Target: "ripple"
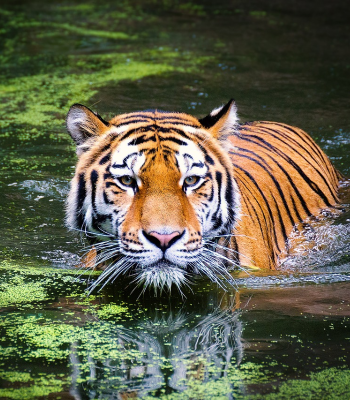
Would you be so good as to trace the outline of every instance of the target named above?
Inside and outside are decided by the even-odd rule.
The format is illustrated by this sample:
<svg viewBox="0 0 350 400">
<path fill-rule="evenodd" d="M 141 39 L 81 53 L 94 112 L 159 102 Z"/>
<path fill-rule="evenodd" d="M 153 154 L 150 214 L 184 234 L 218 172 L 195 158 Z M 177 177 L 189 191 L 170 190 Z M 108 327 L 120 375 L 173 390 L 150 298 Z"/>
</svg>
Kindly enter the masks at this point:
<svg viewBox="0 0 350 400">
<path fill-rule="evenodd" d="M 42 198 L 41 196 L 46 197 L 44 196 L 51 197 L 58 199 L 63 199 L 67 196 L 68 192 L 68 183 L 64 180 L 51 179 L 47 180 L 40 181 L 36 180 L 28 180 L 21 182 L 18 186 L 19 189 L 25 190 L 26 193 L 25 197 L 29 200 L 34 200 L 38 198 L 38 194 Z"/>
</svg>

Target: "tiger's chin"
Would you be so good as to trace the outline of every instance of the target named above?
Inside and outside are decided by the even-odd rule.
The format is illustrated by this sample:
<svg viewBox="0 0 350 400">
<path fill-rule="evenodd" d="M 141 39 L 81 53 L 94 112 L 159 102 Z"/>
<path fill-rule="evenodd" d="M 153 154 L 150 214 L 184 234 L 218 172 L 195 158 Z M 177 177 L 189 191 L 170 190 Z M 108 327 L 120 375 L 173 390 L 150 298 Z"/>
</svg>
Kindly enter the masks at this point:
<svg viewBox="0 0 350 400">
<path fill-rule="evenodd" d="M 187 284 L 188 280 L 186 277 L 186 268 L 163 260 L 158 262 L 151 265 L 137 267 L 135 271 L 136 276 L 136 280 L 139 286 L 142 286 L 144 291 L 149 288 L 153 288 L 157 293 L 158 289 L 161 293 L 164 289 L 170 291 L 172 286 L 175 285 L 181 293 L 181 287 Z"/>
</svg>

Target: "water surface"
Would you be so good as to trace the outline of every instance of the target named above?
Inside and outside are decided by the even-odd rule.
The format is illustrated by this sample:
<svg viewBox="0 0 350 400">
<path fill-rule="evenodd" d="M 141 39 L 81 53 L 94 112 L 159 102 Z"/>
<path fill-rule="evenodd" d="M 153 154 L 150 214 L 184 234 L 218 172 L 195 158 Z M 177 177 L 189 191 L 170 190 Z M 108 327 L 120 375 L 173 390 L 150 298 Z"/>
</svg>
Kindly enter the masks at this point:
<svg viewBox="0 0 350 400">
<path fill-rule="evenodd" d="M 175 292 L 155 298 L 152 292 L 140 297 L 130 282 L 120 282 L 87 298 L 84 291 L 96 275 L 87 272 L 82 276 L 74 268 L 86 243 L 64 228 L 64 202 L 76 160 L 74 147 L 66 132 L 64 119 L 70 105 L 76 102 L 85 104 L 107 118 L 119 113 L 151 108 L 181 111 L 201 117 L 231 98 L 235 98 L 241 120 L 275 120 L 301 127 L 312 135 L 343 174 L 350 175 L 349 69 L 349 9 L 343 1 L 223 1 L 179 2 L 174 0 L 152 1 L 13 1 L 3 0 L 0 7 L 0 228 L 1 273 L 0 294 L 0 398 L 24 399 L 41 398 L 86 399 L 145 398 L 181 399 L 246 398 L 260 399 L 349 398 L 350 227 L 349 190 L 345 187 L 341 192 L 342 206 L 338 217 L 327 216 L 321 221 L 309 220 L 310 227 L 299 240 L 300 245 L 279 271 L 234 275 L 237 287 L 225 293 L 205 279 L 196 279 L 184 298 Z"/>
</svg>

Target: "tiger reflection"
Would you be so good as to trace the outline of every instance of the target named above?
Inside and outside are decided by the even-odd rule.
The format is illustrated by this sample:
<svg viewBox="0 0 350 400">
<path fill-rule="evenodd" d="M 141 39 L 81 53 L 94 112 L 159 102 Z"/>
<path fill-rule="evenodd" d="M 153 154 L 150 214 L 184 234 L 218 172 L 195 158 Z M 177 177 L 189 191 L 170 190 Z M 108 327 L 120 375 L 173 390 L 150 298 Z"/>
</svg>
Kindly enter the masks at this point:
<svg viewBox="0 0 350 400">
<path fill-rule="evenodd" d="M 190 312 L 169 312 L 165 315 L 160 313 L 153 318 L 142 322 L 132 329 L 116 326 L 115 335 L 112 339 L 118 341 L 119 351 L 127 353 L 133 350 L 142 356 L 131 363 L 129 358 L 107 359 L 103 363 L 95 361 L 88 353 L 84 355 L 89 361 L 91 382 L 88 389 L 93 398 L 114 399 L 125 399 L 136 398 L 171 390 L 182 392 L 186 390 L 191 382 L 196 381 L 202 383 L 214 381 L 227 376 L 230 366 L 240 363 L 243 355 L 242 337 L 242 324 L 239 319 L 240 312 L 231 309 L 221 310 L 214 307 L 211 312 L 206 315 L 200 315 Z M 80 359 L 77 351 L 72 351 L 71 358 L 71 363 L 73 367 L 73 379 L 71 393 L 75 397 L 81 397 L 82 392 L 86 392 L 87 388 L 79 384 L 77 378 L 80 374 Z"/>
</svg>

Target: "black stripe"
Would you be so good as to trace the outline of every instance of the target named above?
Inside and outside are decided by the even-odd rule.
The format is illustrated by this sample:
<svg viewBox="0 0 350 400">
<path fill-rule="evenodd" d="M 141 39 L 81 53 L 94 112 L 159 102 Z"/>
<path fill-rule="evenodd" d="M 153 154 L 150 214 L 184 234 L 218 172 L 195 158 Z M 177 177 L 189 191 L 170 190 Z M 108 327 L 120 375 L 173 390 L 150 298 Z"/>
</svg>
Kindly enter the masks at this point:
<svg viewBox="0 0 350 400">
<path fill-rule="evenodd" d="M 196 167 L 203 168 L 205 166 L 204 163 L 200 162 L 196 162 L 198 163 L 193 163 L 191 166 L 191 168 Z"/>
<path fill-rule="evenodd" d="M 150 141 L 156 142 L 156 139 L 154 135 L 152 136 L 147 137 L 146 135 L 142 135 L 137 138 L 133 139 L 127 144 L 132 146 L 142 144 L 147 142 Z"/>
<path fill-rule="evenodd" d="M 114 126 L 118 128 L 123 126 L 128 125 L 142 123 L 149 123 L 152 118 L 143 116 L 140 116 L 140 119 L 137 119 L 138 116 L 132 115 L 132 117 L 133 119 L 125 121 L 122 122 Z"/>
<path fill-rule="evenodd" d="M 234 167 L 239 169 L 246 175 L 247 175 L 254 185 L 257 188 L 265 202 L 270 218 L 273 225 L 274 241 L 276 244 L 279 251 L 281 251 L 281 250 L 278 245 L 277 237 L 275 228 L 275 224 L 273 214 L 268 201 L 267 200 L 263 192 L 253 177 L 249 172 L 245 170 L 240 166 L 236 164 L 233 163 Z"/>
<path fill-rule="evenodd" d="M 261 234 L 263 238 L 265 237 L 264 241 L 268 246 L 271 252 L 277 257 L 276 250 L 273 248 L 271 239 L 272 235 L 272 223 L 271 219 L 269 224 L 267 220 L 264 212 L 261 205 L 255 198 L 252 194 L 246 183 L 242 180 L 238 173 L 236 176 L 239 180 L 241 184 L 245 186 L 247 192 L 251 194 L 250 198 L 247 195 L 245 198 L 245 194 L 242 190 L 241 195 L 242 200 L 246 205 L 248 210 L 248 202 L 256 217 L 256 221 L 258 222 L 260 229 Z M 266 230 L 266 234 L 264 234 L 265 230 L 263 228 L 261 224 L 260 218 L 255 207 L 252 202 L 251 199 L 255 199 L 255 202 L 260 209 L 265 223 Z M 254 224 L 254 219 L 249 215 L 252 221 L 252 224 Z M 278 248 L 277 240 L 275 240 L 277 247 Z M 271 261 L 275 262 L 275 259 Z"/>
<path fill-rule="evenodd" d="M 217 207 L 211 219 L 212 222 L 216 221 L 215 222 L 213 228 L 214 229 L 218 229 L 222 224 L 222 220 L 221 215 L 219 219 L 218 215 L 221 210 L 220 211 L 221 203 L 221 196 L 222 178 L 222 174 L 220 171 L 216 171 L 215 176 L 218 186 L 218 202 Z"/>
<path fill-rule="evenodd" d="M 118 169 L 127 168 L 129 167 L 127 166 L 126 162 L 129 158 L 134 156 L 138 154 L 137 152 L 134 152 L 128 155 L 123 159 L 122 164 L 117 164 L 115 162 L 112 166 L 112 168 Z"/>
<path fill-rule="evenodd" d="M 199 147 L 203 153 L 205 157 L 205 161 L 209 164 L 211 165 L 215 165 L 215 163 L 213 159 L 214 158 L 211 158 L 208 154 L 208 153 L 204 147 L 199 143 L 198 144 Z"/>
<path fill-rule="evenodd" d="M 76 220 L 76 224 L 78 229 L 82 228 L 84 223 L 83 212 L 83 206 L 86 196 L 85 176 L 84 172 L 79 174 L 78 183 L 77 199 Z"/>
<path fill-rule="evenodd" d="M 97 231 L 100 231 L 98 223 L 99 215 L 96 206 L 96 189 L 98 178 L 98 173 L 96 170 L 92 170 L 90 175 L 91 183 L 91 202 L 93 211 L 93 215 L 91 223 L 92 228 Z"/>
<path fill-rule="evenodd" d="M 212 185 L 211 190 L 210 196 L 208 200 L 210 202 L 212 202 L 214 195 L 214 189 Z"/>
<path fill-rule="evenodd" d="M 119 137 L 120 141 L 124 140 L 130 136 L 131 135 L 140 132 L 148 132 L 148 131 L 164 133 L 175 133 L 189 140 L 192 140 L 185 132 L 179 129 L 175 128 L 168 128 L 156 125 L 157 124 L 149 124 L 151 125 L 141 126 L 135 131 L 135 127 L 132 128 L 128 131 L 121 134 L 118 134 L 118 139 Z"/>
<path fill-rule="evenodd" d="M 105 164 L 110 160 L 111 155 L 110 151 L 108 154 L 101 158 L 101 160 L 99 162 L 100 165 L 104 165 Z"/>
<path fill-rule="evenodd" d="M 96 205 L 96 195 L 97 183 L 99 176 L 97 171 L 96 170 L 92 170 L 90 175 L 91 181 L 91 200 L 93 211 L 93 215 L 91 224 L 93 229 L 101 232 L 100 225 L 100 224 L 104 222 L 108 219 L 109 219 L 113 218 L 109 215 L 103 215 L 99 213 L 98 212 Z M 107 197 L 105 192 L 103 190 L 103 197 L 107 204 L 113 204 L 113 202 L 110 202 Z"/>
<path fill-rule="evenodd" d="M 103 198 L 105 203 L 110 205 L 114 204 L 114 202 L 109 200 L 107 195 L 105 191 L 103 191 Z"/>
<path fill-rule="evenodd" d="M 211 202 L 213 201 L 214 195 L 214 189 L 212 184 L 211 191 L 208 201 Z M 211 172 L 207 172 L 206 177 L 209 180 L 207 181 L 212 181 L 212 176 Z"/>
<path fill-rule="evenodd" d="M 254 135 L 249 135 L 249 137 L 243 137 L 247 135 L 242 135 L 242 140 L 243 139 L 252 142 L 261 147 L 266 149 L 267 148 L 271 150 L 278 155 L 288 162 L 299 174 L 309 186 L 319 197 L 323 199 L 324 203 L 328 206 L 331 206 L 331 204 L 326 196 L 320 188 L 313 182 L 293 160 L 284 153 L 272 145 L 262 138 L 258 136 Z M 314 168 L 313 168 L 321 177 L 331 193 L 333 191 L 322 175 Z M 260 144 L 253 140 L 251 138 L 258 140 Z"/>
<path fill-rule="evenodd" d="M 172 118 L 163 118 L 165 119 L 154 118 L 155 121 L 162 121 L 160 124 L 160 125 L 165 124 L 173 125 L 190 127 L 198 129 L 202 128 L 199 126 L 201 125 L 194 125 L 186 121 L 178 120 L 172 120 Z"/>
<path fill-rule="evenodd" d="M 251 199 L 255 199 L 255 203 L 257 204 L 260 209 L 261 213 L 262 213 L 266 228 L 269 231 L 271 231 L 271 224 L 268 224 L 266 217 L 261 205 L 255 198 L 251 193 L 251 192 L 247 185 L 241 178 L 237 173 L 236 177 L 245 188 L 246 188 L 247 192 L 251 194 L 251 196 L 250 197 L 246 196 L 242 190 L 241 194 L 241 198 L 246 205 L 247 209 L 249 208 L 248 205 L 249 204 L 251 208 L 252 208 L 256 218 L 256 220 L 259 224 L 262 237 L 265 237 L 265 242 L 271 244 L 270 241 L 269 237 L 267 237 L 264 235 L 264 231 L 261 224 L 257 211 L 251 200 Z M 254 222 L 253 218 L 249 215 L 249 216 L 253 222 L 254 224 Z"/>
<path fill-rule="evenodd" d="M 160 116 L 154 117 L 154 120 L 158 121 L 165 121 L 168 123 L 181 124 L 192 127 L 196 128 L 200 128 L 200 125 L 194 125 L 188 120 L 184 119 L 181 117 L 177 117 L 173 115 L 163 115 L 165 116 Z M 171 120 L 177 121 L 179 122 L 174 122 Z"/>
<path fill-rule="evenodd" d="M 151 110 L 144 110 L 140 112 L 131 113 L 123 117 L 123 120 L 133 119 L 138 118 L 148 120 L 157 120 L 161 121 L 165 120 L 166 121 L 170 120 L 169 121 L 173 120 L 182 122 L 188 126 L 199 127 L 199 125 L 189 125 L 190 121 L 180 116 L 178 117 L 171 112 L 154 109 L 149 109 Z M 164 114 L 163 115 L 155 116 L 155 112 L 160 113 Z M 152 114 L 153 115 L 148 115 L 148 114 Z M 120 125 L 115 125 L 118 126 Z"/>
<path fill-rule="evenodd" d="M 93 164 L 100 155 L 110 149 L 111 144 L 109 141 L 109 143 L 104 146 L 104 147 L 94 154 L 94 156 L 90 158 L 88 163 L 85 166 L 85 168 L 87 168 Z M 112 140 L 112 137 L 109 137 L 110 141 Z"/>
<path fill-rule="evenodd" d="M 260 162 L 254 158 L 247 155 L 240 154 L 238 153 L 234 153 L 230 151 L 229 153 L 231 154 L 235 154 L 235 156 L 239 156 L 250 160 L 259 165 L 270 177 L 274 183 L 279 193 L 284 206 L 288 215 L 290 221 L 293 226 L 295 222 L 292 216 L 288 205 L 286 201 L 285 196 L 278 181 L 276 179 L 270 169 L 268 165 L 267 166 L 265 166 Z M 262 162 L 266 165 L 266 161 L 259 156 L 255 153 L 246 149 L 238 148 L 238 150 L 245 151 L 245 150 L 250 153 L 251 153 L 257 157 L 262 160 Z M 306 205 L 304 201 L 305 207 Z M 308 211 L 307 206 L 306 209 Z"/>
<path fill-rule="evenodd" d="M 280 224 L 282 232 L 284 238 L 284 242 L 286 242 L 287 238 L 288 238 L 285 227 L 283 219 L 279 208 L 275 198 L 271 192 L 271 195 L 275 204 L 276 209 L 277 211 L 278 217 Z M 287 211 L 291 219 L 292 225 L 293 227 L 294 225 L 294 223 L 290 215 L 290 211 L 288 207 L 287 210 Z M 285 203 L 285 201 L 283 198 L 283 202 Z"/>
<path fill-rule="evenodd" d="M 318 154 L 321 159 L 322 157 L 323 161 L 325 161 L 324 158 L 325 154 L 322 152 L 320 148 L 315 142 L 312 138 L 307 135 L 301 135 L 299 131 L 296 130 L 291 127 L 281 123 L 275 123 L 280 126 L 281 126 L 285 129 L 293 133 L 299 137 L 303 142 L 313 148 L 314 152 Z"/>
<path fill-rule="evenodd" d="M 119 190 L 119 186 L 114 182 L 108 181 L 109 182 L 105 182 L 105 184 L 106 188 L 115 187 L 117 187 Z"/>
<path fill-rule="evenodd" d="M 153 128 L 158 132 L 163 133 L 167 133 L 171 134 L 175 133 L 189 140 L 192 140 L 184 131 L 173 127 L 166 127 L 157 125 L 153 125 Z M 149 127 L 144 127 L 147 128 Z"/>
<path fill-rule="evenodd" d="M 334 168 L 329 159 L 327 156 L 317 144 L 310 136 L 306 134 L 307 135 L 303 136 L 304 138 L 308 139 L 308 143 L 314 148 L 314 150 L 319 156 L 323 161 L 325 166 L 326 166 L 328 172 L 332 175 L 334 180 L 338 182 L 338 179 L 335 168 Z M 276 123 L 276 124 L 281 126 L 285 129 L 295 133 L 298 137 L 302 139 L 302 136 L 299 131 L 296 131 L 290 127 L 286 125 L 280 123 Z M 305 139 L 304 142 L 306 142 Z"/>
<path fill-rule="evenodd" d="M 121 134 L 118 134 L 117 136 L 120 141 L 121 142 L 125 140 L 130 136 L 136 133 L 134 128 L 128 131 Z"/>
<path fill-rule="evenodd" d="M 125 120 L 138 118 L 141 119 L 149 120 L 153 120 L 153 116 L 146 115 L 145 110 L 143 111 L 138 111 L 127 114 L 123 117 L 123 121 Z M 118 125 L 117 125 L 115 126 L 120 126 Z"/>
<path fill-rule="evenodd" d="M 291 195 L 291 200 L 293 204 L 293 209 L 297 217 L 298 221 L 298 222 L 302 222 L 303 220 L 303 219 L 300 215 L 295 202 L 294 198 Z"/>
<path fill-rule="evenodd" d="M 91 173 L 90 177 L 91 179 L 91 197 L 92 207 L 95 214 L 97 214 L 96 204 L 96 186 L 98 178 L 98 173 L 96 170 L 92 170 Z"/>
<path fill-rule="evenodd" d="M 292 141 L 297 147 L 301 147 L 305 152 L 306 154 L 310 154 L 310 147 L 314 148 L 315 152 L 322 160 L 322 165 L 319 164 L 315 158 L 313 158 L 316 163 L 320 166 L 327 166 L 327 161 L 329 164 L 329 159 L 325 160 L 325 155 L 317 145 L 310 137 L 308 141 L 313 146 L 308 146 L 308 143 L 304 139 L 298 132 L 294 130 L 289 127 L 282 125 L 285 129 L 297 135 L 309 148 L 304 147 L 298 142 L 294 139 L 283 134 L 283 132 L 277 131 L 271 128 L 261 128 L 262 131 L 268 134 L 278 140 L 289 146 Z M 323 181 L 333 195 L 333 199 L 336 200 L 336 192 L 333 187 L 330 187 L 329 183 L 325 178 L 324 174 L 313 166 L 306 157 L 295 148 L 292 149 L 311 166 Z M 281 137 L 282 135 L 287 141 L 282 140 Z M 260 138 L 266 143 L 268 143 L 264 139 Z M 276 135 L 272 134 L 271 131 L 276 133 Z M 256 137 L 255 135 L 251 135 L 252 137 Z M 327 169 L 329 173 L 329 169 L 327 168 Z"/>
<path fill-rule="evenodd" d="M 235 217 L 235 213 L 234 206 L 235 208 L 234 190 L 231 175 L 226 170 L 226 178 L 227 184 L 225 194 L 225 199 L 227 203 L 228 207 L 228 223 L 232 224 L 234 221 Z"/>
<path fill-rule="evenodd" d="M 161 142 L 166 141 L 171 141 L 183 146 L 187 146 L 187 143 L 177 138 L 173 137 L 160 137 L 159 139 Z"/>
<path fill-rule="evenodd" d="M 301 141 L 305 143 L 305 146 L 304 146 L 296 140 L 291 137 L 286 135 L 283 131 L 276 130 L 269 127 L 265 128 L 259 128 L 264 132 L 280 140 L 284 143 L 288 145 L 292 142 L 298 147 L 304 150 L 306 154 L 310 154 L 310 146 L 316 155 L 320 158 L 321 164 L 314 158 L 314 160 L 322 170 L 324 166 L 330 174 L 331 176 L 332 174 L 334 179 L 334 169 L 325 154 L 313 140 L 305 134 L 305 136 L 303 136 L 297 131 L 287 126 L 281 124 L 277 124 L 287 130 L 293 133 L 300 138 Z M 302 153 L 300 153 L 295 149 L 294 149 L 304 160 L 308 162 L 308 159 L 305 158 Z M 287 140 L 287 142 L 280 139 L 280 135 Z M 322 178 L 323 174 L 319 171 L 315 169 Z M 270 131 L 274 132 L 278 135 L 272 135 Z M 308 141 L 304 140 L 308 138 Z"/>
</svg>

